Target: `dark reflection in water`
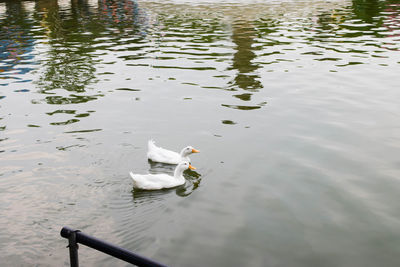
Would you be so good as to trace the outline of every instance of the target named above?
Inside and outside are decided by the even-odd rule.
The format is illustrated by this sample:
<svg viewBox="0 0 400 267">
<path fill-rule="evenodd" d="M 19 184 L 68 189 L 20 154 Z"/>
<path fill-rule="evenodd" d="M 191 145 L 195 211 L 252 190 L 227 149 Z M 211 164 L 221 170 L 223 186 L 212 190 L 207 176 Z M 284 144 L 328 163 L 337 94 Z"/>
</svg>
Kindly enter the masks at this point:
<svg viewBox="0 0 400 267">
<path fill-rule="evenodd" d="M 128 0 L 122 1 L 99 1 L 97 10 L 86 1 L 71 1 L 70 10 L 61 9 L 56 0 L 52 1 L 36 1 L 34 17 L 41 27 L 41 31 L 34 31 L 39 38 L 46 38 L 49 48 L 41 62 L 41 67 L 38 78 L 35 82 L 36 86 L 40 88 L 39 92 L 43 94 L 51 94 L 43 99 L 47 104 L 58 105 L 80 104 L 96 100 L 105 94 L 93 94 L 92 90 L 98 81 L 96 74 L 97 66 L 103 61 L 98 57 L 103 54 L 97 52 L 103 49 L 112 50 L 114 45 L 104 46 L 103 36 L 119 44 L 122 36 L 133 36 L 138 35 L 140 40 L 144 33 L 138 25 L 142 22 L 136 2 Z M 74 118 L 61 122 L 53 122 L 49 125 L 64 125 L 79 122 L 79 119 Z M 71 94 L 65 95 L 59 95 L 53 91 L 63 89 Z M 74 116 L 80 118 L 88 116 L 89 113 Z M 137 91 L 129 88 L 127 90 Z"/>
<path fill-rule="evenodd" d="M 352 3 L 353 3 L 352 7 L 355 17 L 369 23 L 375 23 L 376 21 L 377 20 L 373 18 L 378 18 L 380 13 L 382 12 L 386 5 L 390 4 L 391 3 L 398 3 L 398 1 L 387 1 L 371 0 L 367 1 L 361 0 L 353 0 Z"/>
<path fill-rule="evenodd" d="M 27 73 L 32 70 L 32 66 L 24 66 L 27 65 L 31 65 L 36 64 L 32 61 L 33 57 L 32 52 L 34 44 L 34 39 L 30 32 L 30 28 L 32 27 L 32 21 L 27 17 L 29 15 L 23 7 L 22 1 L 5 1 L 5 16 L 0 21 L 0 79 L 10 79 L 19 81 L 22 79 L 15 75 L 22 75 Z M 0 85 L 8 85 L 8 83 L 3 84 L 0 80 Z"/>
<path fill-rule="evenodd" d="M 223 124 L 234 125 L 237 123 L 231 120 L 223 120 L 222 122 Z"/>
<path fill-rule="evenodd" d="M 139 7 L 137 1 L 127 0 L 118 1 L 116 0 L 100 0 L 98 3 L 98 21 L 103 32 L 98 33 L 102 35 L 112 35 L 107 37 L 109 37 L 118 43 L 122 43 L 125 41 L 119 40 L 119 37 L 126 36 L 135 37 L 136 41 L 142 40 L 147 34 L 146 30 L 148 25 L 147 19 L 145 14 Z"/>
<path fill-rule="evenodd" d="M 198 172 L 191 170 L 187 170 L 185 173 L 186 183 L 182 186 L 178 187 L 176 190 L 176 194 L 179 196 L 184 197 L 188 196 L 194 192 L 200 185 L 202 178 L 201 174 L 198 173 Z"/>
<path fill-rule="evenodd" d="M 253 94 L 249 93 L 242 93 L 244 94 L 238 94 L 233 96 L 237 98 L 238 98 L 244 101 L 250 101 L 251 99 L 251 95 Z"/>
<path fill-rule="evenodd" d="M 37 83 L 42 93 L 48 94 L 55 89 L 63 89 L 70 92 L 82 93 L 86 91 L 86 87 L 95 81 L 96 64 L 98 62 L 91 53 L 95 51 L 93 47 L 97 27 L 92 27 L 95 20 L 90 8 L 85 1 L 76 2 L 72 1 L 70 14 L 66 15 L 60 9 L 57 1 L 38 1 L 35 7 L 35 17 L 43 26 L 41 34 L 47 36 L 49 47 L 46 58 L 42 62 L 42 67 L 41 74 Z M 81 103 L 96 99 L 96 97 L 46 97 L 45 101 L 51 104 L 58 104 Z"/>
<path fill-rule="evenodd" d="M 343 56 L 340 56 L 341 53 L 347 53 L 354 57 L 354 61 L 347 61 L 346 63 L 335 65 L 341 67 L 369 63 L 362 59 L 370 56 L 377 57 L 386 50 L 400 50 L 397 41 L 393 40 L 388 40 L 382 43 L 381 38 L 395 37 L 397 34 L 391 35 L 390 32 L 400 30 L 400 25 L 399 21 L 400 5 L 394 1 L 381 1 L 373 0 L 367 1 L 357 0 L 353 0 L 351 8 L 340 8 L 327 12 L 323 12 L 317 16 L 315 28 L 316 35 L 308 40 L 312 42 L 316 41 L 321 43 L 320 48 L 339 53 L 337 57 L 330 57 L 317 58 L 314 60 L 343 61 Z M 325 54 L 322 50 L 319 55 Z M 385 13 L 384 17 L 381 13 Z"/>
<path fill-rule="evenodd" d="M 267 103 L 265 102 L 264 102 L 254 106 L 240 105 L 235 105 L 221 104 L 221 106 L 222 106 L 235 109 L 244 110 L 252 110 L 259 109 Z"/>
<path fill-rule="evenodd" d="M 231 82 L 232 86 L 232 90 L 238 87 L 244 90 L 255 92 L 259 89 L 263 87 L 261 83 L 258 79 L 261 77 L 255 72 L 260 66 L 252 61 L 256 58 L 254 51 L 255 38 L 257 33 L 253 25 L 249 22 L 242 21 L 238 21 L 233 23 L 232 36 L 232 40 L 236 47 L 236 51 L 233 57 L 233 63 L 232 68 L 239 72 L 235 75 L 235 79 Z M 251 93 L 245 94 L 245 99 L 243 99 L 237 95 L 235 96 L 241 99 L 246 101 L 250 100 Z"/>
</svg>

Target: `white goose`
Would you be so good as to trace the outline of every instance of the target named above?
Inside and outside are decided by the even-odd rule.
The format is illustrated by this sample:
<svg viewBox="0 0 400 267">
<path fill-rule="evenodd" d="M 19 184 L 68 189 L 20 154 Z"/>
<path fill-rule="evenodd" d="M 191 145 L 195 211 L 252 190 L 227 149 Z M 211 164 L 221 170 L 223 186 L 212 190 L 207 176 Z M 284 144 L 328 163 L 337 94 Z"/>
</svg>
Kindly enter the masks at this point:
<svg viewBox="0 0 400 267">
<path fill-rule="evenodd" d="M 189 168 L 194 170 L 196 168 L 192 166 L 187 162 L 182 162 L 177 165 L 174 172 L 174 176 L 166 174 L 149 174 L 145 175 L 139 174 L 134 174 L 130 171 L 130 176 L 132 177 L 133 183 L 133 187 L 135 188 L 147 190 L 156 190 L 166 188 L 170 188 L 185 184 L 185 179 L 183 176 L 183 172 Z"/>
<path fill-rule="evenodd" d="M 171 164 L 177 164 L 183 161 L 191 162 L 188 156 L 189 155 L 193 153 L 199 153 L 200 151 L 190 146 L 185 147 L 181 150 L 180 154 L 176 152 L 172 151 L 156 146 L 154 141 L 149 139 L 148 144 L 148 149 L 147 156 L 151 161 L 164 163 Z"/>
</svg>

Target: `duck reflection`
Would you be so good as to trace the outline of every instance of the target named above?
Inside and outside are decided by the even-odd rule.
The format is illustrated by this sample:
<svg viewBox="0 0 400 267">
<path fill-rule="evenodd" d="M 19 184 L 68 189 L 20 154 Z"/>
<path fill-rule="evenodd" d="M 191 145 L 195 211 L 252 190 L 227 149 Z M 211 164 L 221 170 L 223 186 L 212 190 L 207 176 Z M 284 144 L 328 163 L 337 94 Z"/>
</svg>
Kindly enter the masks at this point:
<svg viewBox="0 0 400 267">
<path fill-rule="evenodd" d="M 177 188 L 176 189 L 176 194 L 181 197 L 185 197 L 190 195 L 191 194 L 200 186 L 201 180 L 202 179 L 200 174 L 197 172 L 193 170 L 187 170 L 184 175 L 186 179 L 186 183 L 183 185 Z"/>
<path fill-rule="evenodd" d="M 162 199 L 165 195 L 166 192 L 171 191 L 173 190 L 171 189 L 157 190 L 140 190 L 134 189 L 130 192 L 132 193 L 133 200 L 135 204 L 140 204 L 148 202 L 152 202 L 158 200 L 162 200 Z"/>
<path fill-rule="evenodd" d="M 153 160 L 148 160 L 148 162 L 150 166 L 149 172 L 152 173 L 164 173 L 173 174 L 175 169 L 176 165 L 168 164 L 157 162 L 151 161 Z"/>
</svg>

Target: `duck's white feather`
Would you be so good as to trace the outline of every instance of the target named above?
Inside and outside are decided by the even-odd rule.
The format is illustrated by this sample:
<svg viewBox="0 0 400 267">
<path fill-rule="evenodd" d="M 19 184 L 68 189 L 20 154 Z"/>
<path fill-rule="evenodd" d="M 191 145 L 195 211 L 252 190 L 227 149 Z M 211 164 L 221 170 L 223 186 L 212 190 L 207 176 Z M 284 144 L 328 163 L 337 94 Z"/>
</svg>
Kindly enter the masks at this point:
<svg viewBox="0 0 400 267">
<path fill-rule="evenodd" d="M 182 176 L 180 180 L 168 174 L 150 174 L 144 175 L 138 174 L 134 174 L 130 171 L 130 175 L 132 178 L 134 187 L 137 188 L 148 190 L 156 190 L 164 188 L 170 188 L 175 187 L 181 185 L 185 183 L 185 180 Z"/>
<path fill-rule="evenodd" d="M 148 159 L 149 159 L 155 162 L 167 163 L 168 164 L 177 164 L 184 160 L 189 161 L 188 157 L 184 158 L 179 154 L 179 153 L 156 146 L 154 141 L 149 139 L 148 144 L 148 150 L 147 155 Z"/>
<path fill-rule="evenodd" d="M 156 190 L 164 188 L 170 188 L 185 184 L 185 179 L 183 176 L 183 171 L 189 168 L 196 169 L 187 162 L 182 162 L 177 165 L 174 172 L 174 175 L 162 174 L 144 174 L 146 175 L 139 174 L 135 174 L 131 172 L 130 173 L 133 183 L 134 188 L 149 190 Z"/>
</svg>

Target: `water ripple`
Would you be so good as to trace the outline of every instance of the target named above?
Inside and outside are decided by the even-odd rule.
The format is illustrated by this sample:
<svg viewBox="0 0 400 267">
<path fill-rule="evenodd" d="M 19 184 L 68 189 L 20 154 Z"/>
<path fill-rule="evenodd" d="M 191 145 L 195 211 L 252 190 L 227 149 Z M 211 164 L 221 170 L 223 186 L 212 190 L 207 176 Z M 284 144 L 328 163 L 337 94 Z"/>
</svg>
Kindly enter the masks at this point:
<svg viewBox="0 0 400 267">
<path fill-rule="evenodd" d="M 0 184 L 0 247 L 1 263 L 7 266 L 31 266 L 33 258 L 38 265 L 66 265 L 68 258 L 64 240 L 56 239 L 60 226 L 68 224 L 126 248 L 160 258 L 171 265 L 194 266 L 196 262 L 206 266 L 238 265 L 331 266 L 398 266 L 398 171 L 399 167 L 398 78 L 400 39 L 400 5 L 394 1 L 333 0 L 281 1 L 138 0 L 38 1 L 0 1 Z M 147 171 L 145 141 L 152 136 L 163 138 L 170 145 L 192 142 L 205 147 L 193 160 L 199 172 L 184 172 L 186 183 L 180 187 L 152 192 L 134 190 L 127 172 L 133 168 Z M 88 265 L 113 266 L 112 261 L 93 252 L 82 251 L 82 257 Z M 150 163 L 149 173 L 173 172 L 174 166 Z"/>
</svg>

